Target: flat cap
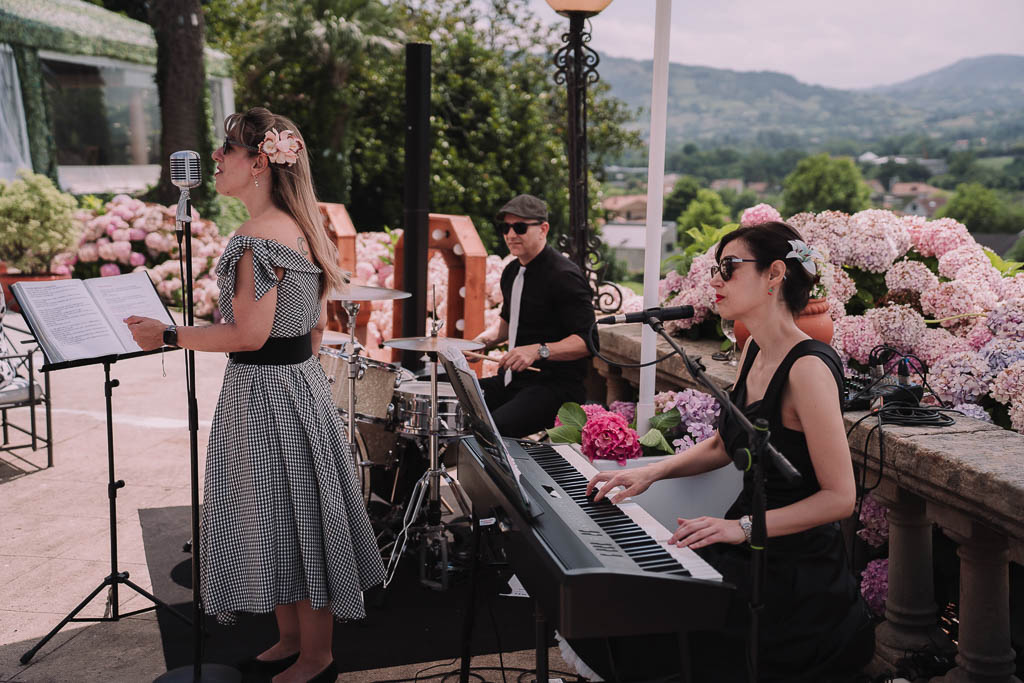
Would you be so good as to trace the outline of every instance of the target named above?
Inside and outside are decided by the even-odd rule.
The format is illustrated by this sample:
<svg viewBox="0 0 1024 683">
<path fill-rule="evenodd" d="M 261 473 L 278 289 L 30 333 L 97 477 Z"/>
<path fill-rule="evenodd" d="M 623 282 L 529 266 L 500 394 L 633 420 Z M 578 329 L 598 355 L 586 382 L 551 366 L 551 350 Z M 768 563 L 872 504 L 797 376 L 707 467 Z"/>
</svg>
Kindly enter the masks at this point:
<svg viewBox="0 0 1024 683">
<path fill-rule="evenodd" d="M 496 215 L 497 220 L 502 221 L 506 213 L 528 219 L 548 221 L 548 209 L 546 203 L 537 197 L 527 194 L 520 194 L 505 204 Z"/>
</svg>

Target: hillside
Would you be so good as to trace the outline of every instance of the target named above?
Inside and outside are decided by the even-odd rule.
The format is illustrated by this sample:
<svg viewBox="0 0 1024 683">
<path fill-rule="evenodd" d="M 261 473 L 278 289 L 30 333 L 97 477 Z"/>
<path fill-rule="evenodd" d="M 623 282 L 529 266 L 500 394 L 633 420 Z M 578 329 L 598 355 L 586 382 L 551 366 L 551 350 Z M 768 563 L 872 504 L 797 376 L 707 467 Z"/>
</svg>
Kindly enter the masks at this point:
<svg viewBox="0 0 1024 683">
<path fill-rule="evenodd" d="M 944 139 L 982 135 L 1005 138 L 1024 136 L 1020 123 L 1024 109 L 1024 57 L 1000 55 L 966 60 L 898 84 L 866 90 L 843 90 L 805 84 L 786 74 L 774 72 L 743 72 L 671 63 L 669 72 L 668 137 L 670 146 L 685 141 L 711 145 L 756 143 L 761 146 L 810 146 L 836 138 L 868 141 L 902 133 L 925 133 Z M 645 131 L 648 124 L 652 62 L 604 56 L 598 68 L 602 80 L 610 85 L 612 93 L 634 108 L 644 107 L 635 125 Z"/>
</svg>

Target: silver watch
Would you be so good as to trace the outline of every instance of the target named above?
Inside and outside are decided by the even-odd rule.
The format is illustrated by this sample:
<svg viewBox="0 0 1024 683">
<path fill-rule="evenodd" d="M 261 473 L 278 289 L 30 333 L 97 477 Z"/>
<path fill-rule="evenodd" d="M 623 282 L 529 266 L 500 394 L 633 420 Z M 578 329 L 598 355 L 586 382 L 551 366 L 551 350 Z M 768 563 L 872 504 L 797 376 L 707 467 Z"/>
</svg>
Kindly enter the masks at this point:
<svg viewBox="0 0 1024 683">
<path fill-rule="evenodd" d="M 540 343 L 538 353 L 539 358 L 545 360 L 550 357 L 550 350 L 546 343 Z"/>
<path fill-rule="evenodd" d="M 738 521 L 744 535 L 746 543 L 751 543 L 752 537 L 752 521 L 750 515 L 743 515 Z"/>
</svg>

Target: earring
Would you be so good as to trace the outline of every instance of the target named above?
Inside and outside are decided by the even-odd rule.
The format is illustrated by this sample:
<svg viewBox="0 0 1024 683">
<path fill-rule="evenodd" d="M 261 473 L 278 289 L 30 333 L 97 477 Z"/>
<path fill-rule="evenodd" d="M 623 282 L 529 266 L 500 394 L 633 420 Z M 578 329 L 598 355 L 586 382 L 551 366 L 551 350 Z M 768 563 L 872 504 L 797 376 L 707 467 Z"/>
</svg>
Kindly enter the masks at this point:
<svg viewBox="0 0 1024 683">
<path fill-rule="evenodd" d="M 255 187 L 259 188 L 258 177 L 254 176 L 253 178 Z"/>
<path fill-rule="evenodd" d="M 774 287 L 769 287 L 768 289 L 768 293 L 769 295 L 773 295 L 774 293 Z"/>
</svg>

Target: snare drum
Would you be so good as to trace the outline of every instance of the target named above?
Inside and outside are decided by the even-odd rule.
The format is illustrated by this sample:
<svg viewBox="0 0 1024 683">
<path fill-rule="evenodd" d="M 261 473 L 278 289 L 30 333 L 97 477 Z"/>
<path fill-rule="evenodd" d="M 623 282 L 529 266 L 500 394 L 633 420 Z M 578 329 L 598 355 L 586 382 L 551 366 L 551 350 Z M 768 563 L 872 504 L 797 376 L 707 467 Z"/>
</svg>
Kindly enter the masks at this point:
<svg viewBox="0 0 1024 683">
<path fill-rule="evenodd" d="M 400 369 L 395 365 L 360 356 L 356 356 L 327 347 L 321 347 L 319 357 L 325 372 L 332 382 L 332 397 L 336 406 L 343 414 L 347 414 L 350 385 L 349 374 L 350 364 L 354 362 L 357 368 L 355 387 L 355 411 L 357 419 L 363 419 L 369 421 L 383 421 L 387 420 L 395 388 L 401 376 Z"/>
<path fill-rule="evenodd" d="M 397 433 L 409 436 L 430 436 L 430 415 L 431 383 L 427 381 L 412 381 L 402 383 L 395 393 L 395 424 Z M 438 437 L 451 437 L 466 434 L 461 407 L 450 382 L 437 382 L 439 428 Z"/>
</svg>

